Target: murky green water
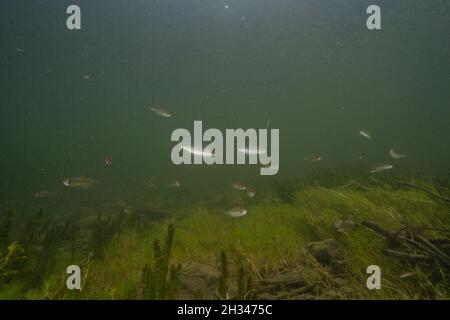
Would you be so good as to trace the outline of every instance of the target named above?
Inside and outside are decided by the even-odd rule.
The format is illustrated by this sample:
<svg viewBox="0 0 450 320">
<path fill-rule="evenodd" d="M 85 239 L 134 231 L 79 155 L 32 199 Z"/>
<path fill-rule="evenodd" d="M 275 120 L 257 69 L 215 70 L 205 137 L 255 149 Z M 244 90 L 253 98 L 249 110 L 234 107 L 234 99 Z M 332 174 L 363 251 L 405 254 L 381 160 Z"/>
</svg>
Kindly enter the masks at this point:
<svg viewBox="0 0 450 320">
<path fill-rule="evenodd" d="M 234 180 L 248 181 L 255 185 L 263 185 L 272 178 L 260 176 L 256 166 L 174 166 L 170 158 L 170 134 L 175 128 L 185 127 L 192 130 L 193 120 L 202 120 L 205 128 L 264 128 L 268 119 L 272 128 L 280 128 L 280 178 L 304 176 L 317 168 L 340 168 L 366 174 L 374 164 L 389 161 L 396 166 L 387 174 L 412 175 L 449 175 L 450 42 L 448 38 L 450 7 L 448 1 L 377 1 L 382 11 L 382 30 L 370 31 L 366 28 L 366 9 L 371 1 L 182 1 L 173 1 L 78 1 L 82 11 L 82 31 L 68 31 L 65 26 L 67 1 L 3 1 L 0 6 L 1 36 L 0 50 L 1 120 L 0 187 L 2 201 L 35 201 L 33 193 L 40 190 L 57 190 L 64 200 L 74 196 L 82 206 L 85 197 L 111 199 L 130 196 L 145 197 L 149 177 L 155 176 L 160 187 L 179 179 L 184 189 L 193 192 L 215 189 L 219 192 Z M 64 177 L 86 175 L 100 180 L 100 184 L 82 195 L 65 188 L 61 182 Z M 160 105 L 173 112 L 173 118 L 165 119 L 151 113 L 148 107 Z M 388 152 L 392 148 L 408 155 L 405 159 L 392 160 Z M 312 163 L 304 161 L 304 157 L 314 153 L 320 154 L 323 161 Z M 370 131 L 374 138 L 371 142 L 357 133 L 362 129 Z M 103 158 L 113 156 L 113 165 L 107 168 Z M 353 154 L 363 154 L 364 160 L 354 160 Z"/>
</svg>

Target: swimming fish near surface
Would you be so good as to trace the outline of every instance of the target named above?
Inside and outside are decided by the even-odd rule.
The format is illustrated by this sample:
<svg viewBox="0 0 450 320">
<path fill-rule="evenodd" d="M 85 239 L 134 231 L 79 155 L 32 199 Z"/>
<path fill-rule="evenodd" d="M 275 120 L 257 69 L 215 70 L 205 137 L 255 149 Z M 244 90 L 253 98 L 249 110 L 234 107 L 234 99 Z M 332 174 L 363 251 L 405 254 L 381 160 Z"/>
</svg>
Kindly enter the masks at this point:
<svg viewBox="0 0 450 320">
<path fill-rule="evenodd" d="M 180 148 L 194 155 L 206 157 L 213 157 L 215 153 L 216 152 L 212 151 L 202 150 L 197 148 L 193 148 L 189 146 L 184 146 Z"/>
<path fill-rule="evenodd" d="M 182 185 L 181 184 L 177 179 L 176 181 L 170 184 L 169 183 L 169 188 L 178 188 Z"/>
<path fill-rule="evenodd" d="M 389 153 L 392 158 L 394 159 L 398 159 L 405 158 L 406 156 L 406 154 L 402 154 L 395 151 L 393 150 L 395 149 L 390 149 Z"/>
<path fill-rule="evenodd" d="M 246 193 L 249 198 L 254 198 L 256 194 L 255 190 L 251 187 L 247 187 L 246 189 Z"/>
<path fill-rule="evenodd" d="M 322 159 L 321 155 L 317 154 L 314 154 L 306 156 L 304 158 L 305 161 L 312 162 L 317 162 L 322 160 Z"/>
<path fill-rule="evenodd" d="M 232 188 L 233 188 L 237 190 L 246 190 L 247 188 L 243 183 L 239 182 L 234 182 L 231 184 Z"/>
<path fill-rule="evenodd" d="M 156 108 L 150 107 L 150 111 L 151 111 L 157 115 L 165 118 L 169 118 L 172 117 L 172 114 L 168 111 L 164 109 L 160 108 Z"/>
<path fill-rule="evenodd" d="M 111 155 L 110 155 L 106 157 L 105 157 L 104 161 L 107 166 L 112 166 L 113 163 L 113 159 Z"/>
<path fill-rule="evenodd" d="M 150 189 L 152 189 L 156 187 L 156 178 L 154 177 L 149 177 L 148 181 L 147 182 L 147 187 Z"/>
<path fill-rule="evenodd" d="M 236 218 L 241 217 L 247 214 L 247 209 L 244 208 L 239 206 L 235 206 L 237 207 L 233 207 L 227 210 L 226 214 L 231 217 Z"/>
<path fill-rule="evenodd" d="M 271 168 L 278 171 L 279 170 L 279 166 L 272 166 L 272 163 L 270 162 L 266 164 L 261 164 L 261 167 L 264 168 Z"/>
<path fill-rule="evenodd" d="M 389 164 L 383 164 L 379 165 L 373 168 L 370 172 L 372 173 L 376 173 L 388 170 L 393 168 L 393 165 Z"/>
<path fill-rule="evenodd" d="M 258 155 L 265 154 L 266 152 L 266 150 L 259 148 L 238 148 L 238 152 L 240 152 L 249 155 Z"/>
<path fill-rule="evenodd" d="M 43 190 L 36 192 L 34 195 L 35 198 L 48 198 L 52 196 L 56 193 L 55 191 Z"/>
<path fill-rule="evenodd" d="M 402 273 L 400 276 L 399 274 L 399 278 L 407 278 L 416 274 L 417 273 L 413 271 L 412 272 L 408 272 Z"/>
<path fill-rule="evenodd" d="M 359 134 L 366 138 L 370 140 L 373 140 L 372 136 L 368 131 L 364 130 L 360 130 L 359 133 Z"/>
<path fill-rule="evenodd" d="M 99 183 L 99 180 L 94 180 L 96 179 L 89 178 L 82 176 L 78 177 L 70 177 L 66 178 L 63 180 L 63 184 L 68 187 L 77 188 L 89 189 L 91 187 Z"/>
<path fill-rule="evenodd" d="M 128 206 L 128 203 L 124 200 L 120 199 L 116 201 L 116 205 L 122 208 L 124 208 Z"/>
</svg>

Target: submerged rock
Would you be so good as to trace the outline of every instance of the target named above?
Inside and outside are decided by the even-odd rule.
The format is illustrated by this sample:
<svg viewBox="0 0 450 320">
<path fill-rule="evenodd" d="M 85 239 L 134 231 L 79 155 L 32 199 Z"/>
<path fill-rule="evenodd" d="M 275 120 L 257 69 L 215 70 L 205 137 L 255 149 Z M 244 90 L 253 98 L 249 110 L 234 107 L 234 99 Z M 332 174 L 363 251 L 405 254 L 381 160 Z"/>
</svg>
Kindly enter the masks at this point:
<svg viewBox="0 0 450 320">
<path fill-rule="evenodd" d="M 293 270 L 295 271 L 283 272 L 275 275 L 269 278 L 265 278 L 259 282 L 256 288 L 256 299 L 261 300 L 310 300 L 315 298 L 315 294 L 318 284 L 321 284 L 317 280 L 311 278 L 301 270 Z"/>
<path fill-rule="evenodd" d="M 304 278 L 302 274 L 298 272 L 290 272 L 288 273 L 283 273 L 271 278 L 261 280 L 260 283 L 264 287 L 272 289 L 289 288 L 296 287 L 296 288 L 305 286 L 307 283 Z"/>
<path fill-rule="evenodd" d="M 327 239 L 322 241 L 316 242 L 312 242 L 307 244 L 307 248 L 310 253 L 317 261 L 321 263 L 326 264 L 337 261 L 339 258 L 339 253 L 337 243 L 334 239 Z"/>
<path fill-rule="evenodd" d="M 317 297 L 311 294 L 298 294 L 300 295 L 293 296 L 289 299 L 292 300 L 317 300 Z"/>
<path fill-rule="evenodd" d="M 355 222 L 350 219 L 345 219 L 341 220 L 337 220 L 333 225 L 336 231 L 341 232 L 349 232 L 354 228 L 355 224 Z"/>
<path fill-rule="evenodd" d="M 124 208 L 122 209 L 122 213 L 127 214 L 131 214 L 133 213 L 133 209 L 129 207 Z"/>
<path fill-rule="evenodd" d="M 217 299 L 217 286 L 219 274 L 219 271 L 212 267 L 211 266 L 199 263 L 187 263 L 182 265 L 181 272 L 179 278 L 179 285 L 177 298 L 183 300 L 191 300 L 195 299 L 210 300 Z"/>
<path fill-rule="evenodd" d="M 149 209 L 133 210 L 131 209 L 130 213 L 133 213 L 143 218 L 151 220 L 158 220 L 166 218 L 170 215 L 169 214 L 165 212 L 150 210 Z"/>
<path fill-rule="evenodd" d="M 265 292 L 258 295 L 258 300 L 277 300 L 278 297 L 275 295 L 273 295 L 267 292 Z"/>
</svg>

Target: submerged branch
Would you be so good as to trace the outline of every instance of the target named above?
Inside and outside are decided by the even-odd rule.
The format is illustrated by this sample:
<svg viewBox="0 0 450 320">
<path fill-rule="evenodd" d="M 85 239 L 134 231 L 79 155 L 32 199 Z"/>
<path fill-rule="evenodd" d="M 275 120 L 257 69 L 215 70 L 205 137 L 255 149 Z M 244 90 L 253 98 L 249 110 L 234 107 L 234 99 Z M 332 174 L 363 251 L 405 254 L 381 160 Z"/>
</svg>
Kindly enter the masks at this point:
<svg viewBox="0 0 450 320">
<path fill-rule="evenodd" d="M 372 221 L 368 220 L 363 220 L 360 224 L 374 231 L 380 235 L 390 240 L 394 240 L 396 238 L 396 234 L 383 228 L 378 224 Z"/>
<path fill-rule="evenodd" d="M 398 185 L 401 186 L 405 186 L 419 190 L 423 191 L 429 194 L 430 196 L 440 200 L 450 202 L 450 199 L 440 195 L 424 187 L 409 183 L 402 182 L 398 182 Z"/>
<path fill-rule="evenodd" d="M 352 186 L 358 187 L 366 191 L 371 191 L 371 189 L 354 180 L 352 180 L 347 183 L 339 187 L 339 189 L 345 189 L 349 187 L 354 187 Z"/>
<path fill-rule="evenodd" d="M 386 253 L 399 257 L 404 258 L 415 260 L 429 260 L 432 258 L 428 255 L 418 254 L 412 254 L 400 251 L 389 249 L 385 249 Z"/>
</svg>

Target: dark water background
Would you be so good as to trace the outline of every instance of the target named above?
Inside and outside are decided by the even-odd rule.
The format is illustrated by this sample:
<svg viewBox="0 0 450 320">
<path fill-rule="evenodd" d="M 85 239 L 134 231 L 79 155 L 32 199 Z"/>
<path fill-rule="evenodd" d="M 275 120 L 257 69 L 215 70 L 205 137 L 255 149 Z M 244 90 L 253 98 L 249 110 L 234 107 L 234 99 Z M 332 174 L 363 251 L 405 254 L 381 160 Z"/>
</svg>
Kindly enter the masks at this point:
<svg viewBox="0 0 450 320">
<path fill-rule="evenodd" d="M 245 180 L 263 184 L 270 177 L 259 177 L 259 168 L 252 166 L 174 166 L 170 159 L 170 132 L 179 127 L 192 128 L 193 120 L 203 120 L 204 127 L 231 128 L 263 128 L 269 118 L 272 128 L 280 128 L 280 177 L 304 176 L 316 168 L 354 168 L 355 172 L 367 172 L 372 165 L 382 161 L 394 162 L 393 174 L 416 174 L 448 175 L 450 167 L 450 2 L 409 0 L 389 1 L 237 0 L 221 1 L 157 0 L 125 1 L 40 1 L 2 0 L 0 4 L 0 142 L 0 199 L 33 199 L 33 192 L 44 189 L 66 191 L 60 182 L 64 177 L 85 175 L 102 180 L 95 192 L 113 197 L 128 193 L 147 193 L 147 178 L 154 175 L 163 186 L 178 178 L 185 188 L 197 189 L 227 186 L 231 180 Z M 68 31 L 65 25 L 66 9 L 69 4 L 80 4 L 82 12 L 82 31 Z M 382 31 L 369 31 L 366 27 L 366 7 L 371 4 L 380 4 L 382 12 Z M 153 105 L 162 105 L 173 113 L 172 119 L 159 118 L 147 110 Z M 390 147 L 408 155 L 406 159 L 395 161 L 388 157 Z M 312 153 L 320 153 L 324 160 L 314 164 L 303 161 L 303 157 Z M 372 143 L 357 133 L 361 129 L 369 130 L 375 136 Z M 113 155 L 113 167 L 107 168 L 102 160 L 108 155 Z M 358 162 L 351 157 L 355 153 L 363 154 L 365 159 Z"/>
</svg>

